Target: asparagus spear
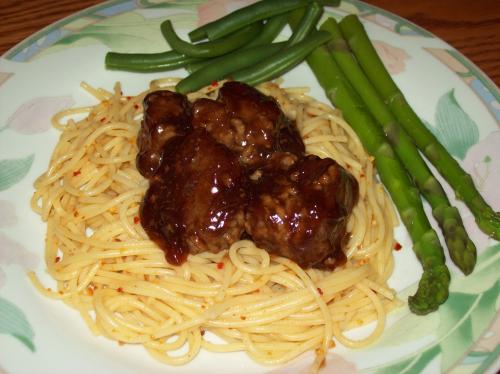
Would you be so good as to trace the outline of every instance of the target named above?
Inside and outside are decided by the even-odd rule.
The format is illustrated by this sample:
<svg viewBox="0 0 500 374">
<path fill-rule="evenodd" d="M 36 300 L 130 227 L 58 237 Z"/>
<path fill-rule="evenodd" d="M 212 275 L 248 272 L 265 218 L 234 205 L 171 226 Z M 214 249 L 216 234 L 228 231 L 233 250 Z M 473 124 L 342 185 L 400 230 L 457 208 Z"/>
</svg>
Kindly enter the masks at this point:
<svg viewBox="0 0 500 374">
<path fill-rule="evenodd" d="M 444 253 L 436 233 L 432 228 L 425 214 L 418 191 L 390 145 L 387 141 L 383 132 L 374 120 L 358 96 L 343 75 L 340 69 L 325 47 L 321 46 L 312 52 L 307 58 L 308 63 L 330 101 L 343 112 L 344 117 L 358 135 L 362 143 L 369 153 L 375 157 L 378 172 L 381 179 L 389 192 L 414 243 L 413 249 L 422 265 L 423 273 L 416 294 L 409 298 L 409 307 L 415 314 L 426 314 L 435 310 L 447 299 L 450 275 L 445 263 Z M 288 18 L 292 29 L 296 27 L 301 17 L 301 11 L 293 12 Z"/>
<path fill-rule="evenodd" d="M 415 182 L 419 190 L 432 207 L 432 212 L 442 231 L 452 260 L 465 274 L 470 274 L 474 268 L 476 261 L 476 249 L 466 232 L 457 208 L 451 205 L 440 183 L 434 176 L 421 156 L 411 138 L 399 124 L 397 120 L 376 91 L 351 53 L 347 44 L 343 37 L 336 21 L 330 17 L 320 28 L 328 32 L 334 37 L 326 45 L 331 55 L 339 66 L 349 82 L 357 92 L 378 124 L 382 127 L 389 142 Z"/>
<path fill-rule="evenodd" d="M 462 200 L 470 209 L 480 229 L 487 234 L 495 239 L 500 241 L 500 212 L 495 212 L 486 202 L 477 190 L 470 175 L 463 170 L 458 163 L 446 150 L 426 127 L 410 106 L 388 73 L 370 41 L 359 19 L 353 15 L 347 15 L 340 23 L 340 28 L 350 47 L 367 76 L 403 127 L 412 138 L 418 147 L 432 163 L 455 191 L 457 198 Z"/>
</svg>

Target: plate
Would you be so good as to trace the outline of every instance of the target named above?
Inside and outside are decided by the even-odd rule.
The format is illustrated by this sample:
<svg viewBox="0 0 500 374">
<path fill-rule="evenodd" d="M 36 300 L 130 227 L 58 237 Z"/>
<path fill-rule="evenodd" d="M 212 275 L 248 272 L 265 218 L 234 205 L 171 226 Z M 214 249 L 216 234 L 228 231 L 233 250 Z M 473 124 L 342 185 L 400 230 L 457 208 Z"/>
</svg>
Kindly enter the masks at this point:
<svg viewBox="0 0 500 374">
<path fill-rule="evenodd" d="M 108 89 L 121 80 L 124 93 L 135 94 L 147 87 L 149 81 L 168 74 L 139 74 L 105 71 L 103 61 L 105 53 L 110 50 L 125 52 L 158 52 L 167 48 L 159 32 L 159 24 L 168 16 L 183 36 L 197 24 L 218 17 L 247 3 L 247 1 L 192 1 L 116 0 L 88 9 L 55 23 L 17 45 L 0 59 L 0 317 L 0 372 L 13 373 L 86 373 L 90 372 L 151 373 L 216 371 L 220 373 L 249 372 L 295 373 L 306 370 L 312 355 L 307 355 L 281 368 L 261 367 L 242 354 L 214 354 L 203 351 L 191 364 L 178 368 L 160 364 L 148 355 L 142 347 L 119 345 L 104 338 L 92 336 L 76 312 L 59 302 L 46 299 L 36 292 L 25 274 L 30 268 L 44 274 L 44 226 L 29 205 L 34 179 L 45 170 L 59 133 L 50 127 L 50 116 L 66 107 L 93 104 L 93 100 L 78 87 L 81 81 Z M 419 116 L 430 126 L 449 150 L 473 177 L 486 199 L 496 210 L 500 210 L 500 195 L 496 192 L 500 181 L 500 115 L 499 90 L 479 69 L 449 45 L 407 21 L 382 10 L 354 0 L 348 0 L 326 13 L 338 17 L 354 12 L 361 17 L 383 60 Z M 499 291 L 500 245 L 480 232 L 466 207 L 457 201 L 466 227 L 478 248 L 478 264 L 473 274 L 465 277 L 451 264 L 452 280 L 449 300 L 436 312 L 424 317 L 414 316 L 405 306 L 391 314 L 384 334 L 376 343 L 362 350 L 350 350 L 339 346 L 329 353 L 325 372 L 357 373 L 448 372 L 465 373 L 495 371 L 500 345 Z M 400 226 L 395 235 L 404 248 L 394 254 L 396 265 L 390 282 L 403 300 L 415 290 L 420 271 L 405 230 Z M 309 85 L 313 96 L 325 102 L 326 98 L 306 64 L 302 64 L 285 76 L 284 86 Z M 363 333 L 368 327 L 352 332 L 353 337 Z M 180 70 L 167 75 L 178 76 L 185 74 Z"/>
</svg>

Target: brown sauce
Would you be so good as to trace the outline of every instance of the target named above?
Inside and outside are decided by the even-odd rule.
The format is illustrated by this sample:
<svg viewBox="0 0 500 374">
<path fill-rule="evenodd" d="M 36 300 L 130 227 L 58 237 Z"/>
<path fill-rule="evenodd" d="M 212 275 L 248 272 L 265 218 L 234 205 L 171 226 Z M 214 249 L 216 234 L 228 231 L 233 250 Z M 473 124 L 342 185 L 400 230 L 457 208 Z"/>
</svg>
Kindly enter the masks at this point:
<svg viewBox="0 0 500 374">
<path fill-rule="evenodd" d="M 163 249 L 169 262 L 180 265 L 189 255 L 205 251 L 216 252 L 227 249 L 240 238 L 250 238 L 260 247 L 274 254 L 289 258 L 305 268 L 312 267 L 333 268 L 346 261 L 343 249 L 346 239 L 346 222 L 358 197 L 358 186 L 356 180 L 333 160 L 305 154 L 305 148 L 295 123 L 286 118 L 275 100 L 244 84 L 237 82 L 227 82 L 220 90 L 217 100 L 200 99 L 190 104 L 184 96 L 166 91 L 157 91 L 149 94 L 145 99 L 144 117 L 138 139 L 139 151 L 136 164 L 141 174 L 151 181 L 141 207 L 141 222 L 149 237 Z"/>
</svg>

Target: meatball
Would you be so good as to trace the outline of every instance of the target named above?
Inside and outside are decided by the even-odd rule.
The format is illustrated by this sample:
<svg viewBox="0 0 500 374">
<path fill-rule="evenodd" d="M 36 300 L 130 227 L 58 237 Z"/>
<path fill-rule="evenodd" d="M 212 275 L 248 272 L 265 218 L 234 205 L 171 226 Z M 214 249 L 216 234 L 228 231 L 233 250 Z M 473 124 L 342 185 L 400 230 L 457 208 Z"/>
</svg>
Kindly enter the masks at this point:
<svg viewBox="0 0 500 374">
<path fill-rule="evenodd" d="M 217 101 L 206 99 L 199 99 L 193 103 L 193 119 L 192 124 L 194 128 L 203 127 L 219 142 L 238 154 L 240 162 L 252 171 L 266 164 L 276 151 L 290 152 L 299 156 L 304 154 L 305 148 L 295 123 L 286 118 L 274 98 L 264 95 L 254 88 L 243 83 L 237 82 L 226 82 L 220 90 Z"/>
<path fill-rule="evenodd" d="M 140 130 L 138 134 L 137 142 L 139 150 L 136 160 L 136 164 L 139 171 L 144 177 L 149 178 L 155 174 L 161 163 L 164 145 L 170 139 L 175 136 L 185 135 L 191 128 L 191 111 L 190 104 L 185 96 L 177 93 L 165 90 L 160 90 L 148 94 L 145 98 L 143 103 L 144 107 L 144 115 Z"/>
<path fill-rule="evenodd" d="M 181 264 L 187 257 L 188 253 L 194 254 L 205 251 L 216 252 L 226 249 L 241 237 L 244 230 L 244 214 L 247 198 L 246 193 L 248 177 L 244 168 L 239 164 L 237 156 L 222 144 L 218 143 L 203 129 L 197 129 L 182 137 L 175 137 L 165 144 L 162 162 L 148 189 L 141 208 L 141 222 L 149 237 L 165 251 L 167 260 L 173 264 Z"/>
<path fill-rule="evenodd" d="M 266 248 L 269 252 L 289 258 L 304 268 L 313 267 L 334 268 L 345 261 L 345 256 L 342 250 L 346 236 L 346 226 L 348 217 L 358 198 L 358 186 L 356 180 L 332 159 L 321 159 L 316 156 L 310 155 L 300 159 L 290 166 L 282 162 L 282 158 L 277 158 L 278 162 L 268 164 L 262 170 L 262 174 L 251 186 L 245 220 L 246 231 L 259 247 Z"/>
<path fill-rule="evenodd" d="M 185 96 L 168 91 L 158 91 L 148 94 L 144 101 L 144 117 L 138 137 L 139 154 L 136 161 L 139 172 L 150 180 L 150 186 L 141 205 L 141 223 L 149 237 L 163 249 L 169 262 L 176 265 L 185 261 L 189 253 L 196 254 L 205 251 L 216 252 L 227 249 L 241 237 L 253 239 L 257 245 L 275 254 L 289 258 L 303 267 L 320 267 L 332 269 L 346 260 L 342 249 L 346 236 L 347 220 L 358 197 L 358 185 L 354 178 L 334 161 L 313 156 L 305 156 L 305 148 L 295 123 L 285 117 L 276 100 L 243 83 L 227 81 L 220 90 L 217 100 L 202 98 L 190 104 Z"/>
</svg>

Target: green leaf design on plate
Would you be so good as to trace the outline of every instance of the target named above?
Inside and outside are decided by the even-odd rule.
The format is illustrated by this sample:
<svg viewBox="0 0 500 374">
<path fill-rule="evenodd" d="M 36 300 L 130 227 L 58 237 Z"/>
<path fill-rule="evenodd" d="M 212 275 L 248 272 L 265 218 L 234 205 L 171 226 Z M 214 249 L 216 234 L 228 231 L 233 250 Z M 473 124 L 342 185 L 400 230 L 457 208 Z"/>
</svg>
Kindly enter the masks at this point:
<svg viewBox="0 0 500 374">
<path fill-rule="evenodd" d="M 490 289 L 485 292 L 476 295 L 463 293 L 451 293 L 449 298 L 446 303 L 442 305 L 439 311 L 441 319 L 441 323 L 437 333 L 442 340 L 440 344 L 442 351 L 441 365 L 444 371 L 450 367 L 462 357 L 469 347 L 482 333 L 489 325 L 491 320 L 496 314 L 495 304 L 500 290 L 500 281 L 497 281 Z"/>
<path fill-rule="evenodd" d="M 485 373 L 488 368 L 492 366 L 495 361 L 500 357 L 500 344 L 497 344 L 496 348 L 491 352 L 488 352 L 486 357 L 484 357 L 484 359 L 479 367 L 475 370 L 473 374 L 481 374 Z M 469 354 L 468 358 L 471 355 Z"/>
<path fill-rule="evenodd" d="M 397 328 L 392 327 L 386 330 L 379 341 L 376 347 L 392 346 L 399 345 L 416 340 L 429 335 L 436 331 L 439 325 L 439 316 L 437 313 L 433 313 L 426 316 L 419 316 L 412 313 L 407 310 L 407 314 L 400 319 L 396 324 Z"/>
<path fill-rule="evenodd" d="M 35 351 L 35 346 L 33 342 L 34 332 L 30 324 L 27 320 L 22 310 L 12 303 L 4 298 L 0 297 L 0 333 L 5 334 L 9 334 L 17 339 L 33 352 Z"/>
<path fill-rule="evenodd" d="M 470 365 L 481 363 L 485 361 L 491 353 L 492 352 L 486 351 L 470 351 L 464 360 L 463 363 Z"/>
<path fill-rule="evenodd" d="M 0 160 L 0 192 L 7 189 L 18 182 L 25 177 L 29 170 L 33 162 L 34 158 L 34 154 L 32 154 L 26 158 L 18 159 L 12 159 Z"/>
<path fill-rule="evenodd" d="M 485 331 L 496 314 L 496 305 L 500 292 L 500 281 L 498 277 L 498 270 L 500 262 L 500 244 L 489 247 L 480 255 L 474 272 L 468 276 L 454 275 L 451 282 L 449 299 L 440 307 L 439 311 L 424 317 L 408 313 L 384 332 L 376 348 L 400 345 L 427 336 L 436 335 L 436 340 L 412 354 L 386 364 L 377 368 L 376 374 L 390 373 L 421 372 L 436 355 L 441 354 L 441 368 L 444 372 L 454 365 L 466 352 L 470 347 Z"/>
<path fill-rule="evenodd" d="M 60 39 L 52 48 L 63 47 L 76 43 L 87 44 L 93 40 L 102 43 L 117 52 L 131 52 L 152 53 L 170 49 L 162 36 L 160 29 L 160 25 L 164 18 L 159 18 L 149 19 L 136 12 L 128 12 L 113 17 L 101 20 L 85 27 L 81 30 Z M 185 25 L 192 27 L 196 19 L 195 13 L 181 13 L 175 15 L 175 23 L 176 27 Z"/>
<path fill-rule="evenodd" d="M 428 350 L 427 350 L 420 354 L 415 355 L 405 360 L 399 362 L 393 365 L 387 366 L 379 369 L 374 373 L 379 374 L 392 374 L 396 373 L 400 374 L 407 373 L 420 373 L 434 357 L 436 357 L 441 351 L 439 346 L 435 346 Z"/>
<path fill-rule="evenodd" d="M 435 117 L 436 127 L 428 126 L 430 130 L 439 140 L 453 156 L 457 157 L 463 160 L 469 148 L 478 142 L 479 138 L 479 133 L 478 126 L 460 106 L 455 97 L 454 90 L 450 90 L 439 99 Z"/>
</svg>

